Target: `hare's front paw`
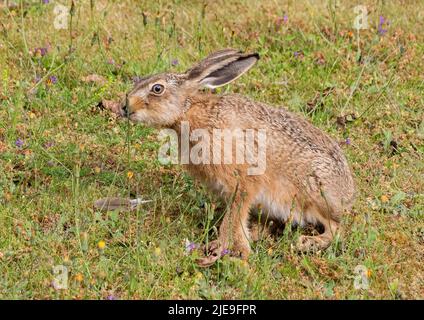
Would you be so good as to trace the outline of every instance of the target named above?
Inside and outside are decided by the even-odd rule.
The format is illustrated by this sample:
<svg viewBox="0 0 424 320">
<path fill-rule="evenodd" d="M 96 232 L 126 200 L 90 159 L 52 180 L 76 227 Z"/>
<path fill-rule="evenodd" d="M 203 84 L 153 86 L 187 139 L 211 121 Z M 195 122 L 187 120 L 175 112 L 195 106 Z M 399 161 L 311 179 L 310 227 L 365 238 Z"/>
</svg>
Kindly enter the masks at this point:
<svg viewBox="0 0 424 320">
<path fill-rule="evenodd" d="M 223 245 L 221 241 L 217 240 L 214 240 L 204 246 L 205 257 L 198 260 L 198 265 L 202 267 L 208 267 L 212 265 L 221 257 L 226 254 L 227 254 L 228 249 Z"/>
<path fill-rule="evenodd" d="M 218 240 L 216 240 L 209 243 L 208 245 L 204 247 L 205 257 L 198 260 L 199 266 L 204 267 L 208 267 L 212 265 L 220 258 L 225 255 L 229 254 L 233 256 L 238 257 L 244 260 L 247 260 L 250 254 L 250 247 L 248 243 L 246 244 L 237 243 L 233 245 L 230 249 L 225 245 L 221 244 L 225 242 Z"/>
</svg>

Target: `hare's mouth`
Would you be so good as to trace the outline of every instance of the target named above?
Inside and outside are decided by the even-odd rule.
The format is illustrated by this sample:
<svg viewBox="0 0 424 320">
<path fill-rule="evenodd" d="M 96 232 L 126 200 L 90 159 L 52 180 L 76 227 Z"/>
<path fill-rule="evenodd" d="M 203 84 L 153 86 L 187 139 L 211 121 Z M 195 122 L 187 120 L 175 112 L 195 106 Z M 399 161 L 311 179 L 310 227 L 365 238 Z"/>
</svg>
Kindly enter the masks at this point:
<svg viewBox="0 0 424 320">
<path fill-rule="evenodd" d="M 140 122 L 138 118 L 137 120 L 137 115 L 136 117 L 135 113 L 132 113 L 128 115 L 127 118 L 131 121 L 136 122 Z"/>
<path fill-rule="evenodd" d="M 120 116 L 124 118 L 129 118 L 127 119 L 134 120 L 132 119 L 131 119 L 135 113 L 136 112 L 130 112 L 125 104 L 121 109 L 120 112 Z"/>
<path fill-rule="evenodd" d="M 122 116 L 125 118 L 126 118 L 131 121 L 137 123 L 144 122 L 142 118 L 143 117 L 139 117 L 141 116 L 135 112 L 130 112 L 132 113 L 128 113 Z"/>
</svg>

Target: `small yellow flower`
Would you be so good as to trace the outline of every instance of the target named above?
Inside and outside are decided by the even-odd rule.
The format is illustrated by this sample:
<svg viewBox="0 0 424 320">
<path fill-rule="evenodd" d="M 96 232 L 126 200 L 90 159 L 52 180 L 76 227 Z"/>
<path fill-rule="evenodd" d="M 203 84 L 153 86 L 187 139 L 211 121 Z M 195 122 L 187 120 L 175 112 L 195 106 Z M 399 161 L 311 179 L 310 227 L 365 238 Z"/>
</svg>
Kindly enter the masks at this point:
<svg viewBox="0 0 424 320">
<path fill-rule="evenodd" d="M 4 256 L 4 255 L 0 250 L 0 258 L 1 260 Z"/>
<path fill-rule="evenodd" d="M 372 272 L 369 268 L 367 271 L 367 277 L 370 278 L 372 274 Z"/>
<path fill-rule="evenodd" d="M 98 247 L 101 251 L 102 250 L 106 247 L 106 245 L 105 241 L 102 240 L 98 242 Z"/>
<path fill-rule="evenodd" d="M 79 273 L 75 275 L 75 280 L 78 282 L 82 282 L 84 278 L 84 276 L 80 273 Z"/>
<path fill-rule="evenodd" d="M 197 280 L 199 280 L 203 279 L 203 274 L 200 272 L 198 272 L 196 273 L 194 278 Z"/>
<path fill-rule="evenodd" d="M 388 196 L 386 195 L 382 195 L 380 199 L 382 203 L 387 203 L 389 200 Z"/>
<path fill-rule="evenodd" d="M 154 249 L 154 253 L 156 256 L 160 256 L 161 255 L 161 251 L 160 247 L 158 247 Z"/>
<path fill-rule="evenodd" d="M 269 256 L 272 256 L 273 254 L 273 249 L 271 248 L 269 248 L 267 252 Z"/>
<path fill-rule="evenodd" d="M 96 168 L 94 170 L 96 174 L 100 173 L 101 171 L 102 170 L 98 167 L 94 167 Z"/>
<path fill-rule="evenodd" d="M 132 179 L 134 175 L 135 174 L 131 171 L 128 171 L 127 174 L 128 179 Z"/>
</svg>

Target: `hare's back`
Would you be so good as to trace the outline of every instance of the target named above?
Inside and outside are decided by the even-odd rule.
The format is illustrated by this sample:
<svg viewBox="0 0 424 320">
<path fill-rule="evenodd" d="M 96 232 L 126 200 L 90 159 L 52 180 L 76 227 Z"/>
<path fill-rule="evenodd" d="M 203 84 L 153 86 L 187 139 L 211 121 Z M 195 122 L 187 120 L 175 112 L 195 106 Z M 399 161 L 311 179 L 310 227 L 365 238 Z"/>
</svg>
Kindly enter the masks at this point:
<svg viewBox="0 0 424 320">
<path fill-rule="evenodd" d="M 283 107 L 276 107 L 268 105 L 264 103 L 256 102 L 245 97 L 237 95 L 226 95 L 221 98 L 219 109 L 220 115 L 225 122 L 229 122 L 233 126 L 243 129 L 266 129 L 271 142 L 278 144 L 281 148 L 283 142 L 286 147 L 297 147 L 299 151 L 329 154 L 336 157 L 341 151 L 337 143 L 325 133 L 300 116 L 290 111 Z"/>
</svg>

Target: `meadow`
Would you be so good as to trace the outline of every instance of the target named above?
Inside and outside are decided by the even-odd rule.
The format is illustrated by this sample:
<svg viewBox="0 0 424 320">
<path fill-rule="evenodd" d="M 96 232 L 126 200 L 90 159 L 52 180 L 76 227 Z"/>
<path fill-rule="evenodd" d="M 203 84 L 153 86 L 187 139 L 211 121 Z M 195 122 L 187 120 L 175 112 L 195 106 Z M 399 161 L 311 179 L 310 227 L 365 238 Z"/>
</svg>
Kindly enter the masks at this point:
<svg viewBox="0 0 424 320">
<path fill-rule="evenodd" d="M 424 95 L 424 1 L 402 1 L 299 1 L 255 0 L 207 1 L 116 1 L 110 0 L 4 1 L 0 2 L 0 299 L 424 299 Z M 215 237 L 224 205 L 176 165 L 161 166 L 157 158 L 159 143 L 156 130 L 120 119 L 108 110 L 108 105 L 121 99 L 139 77 L 168 70 L 182 72 L 214 50 L 230 47 L 259 53 L 261 58 L 255 67 L 237 81 L 218 90 L 217 94 L 235 92 L 298 113 L 329 134 L 342 146 L 355 176 L 359 196 L 352 211 L 344 217 L 340 235 L 326 251 L 303 255 L 292 249 L 300 230 L 286 228 L 281 237 L 264 237 L 253 245 L 253 253 L 248 262 L 226 256 L 211 268 L 199 268 L 196 263 L 198 253 L 187 250 L 187 243 L 199 245 Z M 95 200 L 109 196 L 136 197 L 152 200 L 133 212 L 115 211 L 105 213 L 92 208 Z M 367 8 L 367 15 L 359 21 L 357 4 Z M 57 278 L 64 280 L 64 287 L 57 284 Z M 354 28 L 357 21 L 362 28 Z"/>
</svg>

